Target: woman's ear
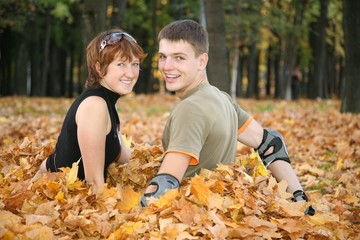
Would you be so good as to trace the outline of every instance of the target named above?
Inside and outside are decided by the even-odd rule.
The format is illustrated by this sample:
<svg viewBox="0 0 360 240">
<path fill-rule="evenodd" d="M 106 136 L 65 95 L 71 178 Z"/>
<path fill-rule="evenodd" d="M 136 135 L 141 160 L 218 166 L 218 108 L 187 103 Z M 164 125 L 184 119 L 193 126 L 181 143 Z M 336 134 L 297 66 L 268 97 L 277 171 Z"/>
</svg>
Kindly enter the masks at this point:
<svg viewBox="0 0 360 240">
<path fill-rule="evenodd" d="M 102 77 L 102 71 L 101 73 L 100 63 L 97 61 L 95 64 L 95 68 L 100 77 Z"/>
</svg>

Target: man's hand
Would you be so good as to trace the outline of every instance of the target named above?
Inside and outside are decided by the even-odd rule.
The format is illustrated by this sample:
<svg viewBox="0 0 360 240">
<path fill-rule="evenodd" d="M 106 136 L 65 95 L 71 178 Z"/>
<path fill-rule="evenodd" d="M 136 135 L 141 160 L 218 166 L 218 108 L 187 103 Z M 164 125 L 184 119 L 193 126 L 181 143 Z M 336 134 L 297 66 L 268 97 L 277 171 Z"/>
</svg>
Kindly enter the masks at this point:
<svg viewBox="0 0 360 240">
<path fill-rule="evenodd" d="M 167 152 L 163 160 L 158 173 L 150 182 L 144 194 L 141 198 L 141 202 L 142 206 L 147 206 L 146 198 L 151 196 L 157 198 L 162 195 L 166 193 L 169 189 L 180 188 L 180 183 L 183 177 L 191 159 L 191 156 L 187 155 L 183 153 L 173 152 Z"/>
</svg>

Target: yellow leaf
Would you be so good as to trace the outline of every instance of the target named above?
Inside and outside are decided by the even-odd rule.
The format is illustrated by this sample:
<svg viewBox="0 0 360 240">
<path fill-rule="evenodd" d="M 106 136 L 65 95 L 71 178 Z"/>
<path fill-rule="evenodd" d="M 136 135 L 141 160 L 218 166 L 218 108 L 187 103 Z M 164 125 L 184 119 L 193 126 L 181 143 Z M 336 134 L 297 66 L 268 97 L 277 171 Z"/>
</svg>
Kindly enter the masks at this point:
<svg viewBox="0 0 360 240">
<path fill-rule="evenodd" d="M 139 222 L 127 222 L 121 226 L 119 230 L 120 230 L 120 232 L 127 234 L 131 234 L 139 232 L 138 231 L 138 229 L 142 228 L 144 224 L 142 222 L 138 221 Z"/>
<path fill-rule="evenodd" d="M 141 194 L 134 191 L 133 189 L 129 188 L 127 189 L 125 189 L 122 194 L 122 201 L 117 204 L 116 208 L 120 210 L 122 212 L 128 212 L 132 209 L 139 204 L 139 199 Z"/>
<path fill-rule="evenodd" d="M 84 182 L 82 181 L 75 181 L 74 183 L 70 184 L 67 185 L 68 189 L 71 190 L 72 190 L 82 187 Z"/>
<path fill-rule="evenodd" d="M 339 158 L 336 165 L 336 170 L 340 170 L 342 168 L 343 164 L 343 159 L 341 158 Z"/>
<path fill-rule="evenodd" d="M 255 178 L 259 176 L 268 176 L 268 172 L 259 155 L 258 152 L 253 152 L 250 156 L 250 158 L 257 160 L 255 162 L 254 171 L 254 175 L 253 177 Z"/>
<path fill-rule="evenodd" d="M 1 123 L 5 123 L 9 120 L 5 117 L 0 117 L 0 121 Z"/>
<path fill-rule="evenodd" d="M 178 195 L 178 193 L 179 193 L 177 189 L 171 189 L 164 194 L 165 195 L 160 196 L 159 200 L 156 201 L 154 205 L 154 207 L 155 207 L 159 209 L 163 209 L 162 208 L 171 206 L 173 201 Z"/>
<path fill-rule="evenodd" d="M 267 176 L 268 174 L 268 172 L 265 166 L 261 163 L 257 166 L 255 173 L 255 177 L 262 176 Z"/>
<path fill-rule="evenodd" d="M 132 141 L 132 137 L 131 135 L 128 139 L 126 135 L 127 134 L 122 134 L 121 137 L 122 135 L 122 139 L 125 145 L 129 148 L 130 148 Z"/>
<path fill-rule="evenodd" d="M 73 163 L 68 176 L 67 181 L 67 185 L 73 184 L 76 181 L 78 172 L 78 165 L 80 161 L 80 158 L 78 161 Z"/>
<path fill-rule="evenodd" d="M 29 163 L 27 159 L 23 157 L 21 157 L 20 160 L 20 166 L 24 169 L 28 169 L 32 166 L 30 165 L 29 164 Z"/>
<path fill-rule="evenodd" d="M 208 199 L 210 194 L 210 190 L 209 190 L 208 186 L 205 185 L 204 179 L 197 175 L 191 179 L 191 186 L 190 190 L 193 195 L 203 204 L 205 205 L 208 203 Z"/>
<path fill-rule="evenodd" d="M 287 119 L 284 120 L 284 123 L 291 125 L 292 125 L 296 122 L 292 119 L 287 118 Z"/>
</svg>

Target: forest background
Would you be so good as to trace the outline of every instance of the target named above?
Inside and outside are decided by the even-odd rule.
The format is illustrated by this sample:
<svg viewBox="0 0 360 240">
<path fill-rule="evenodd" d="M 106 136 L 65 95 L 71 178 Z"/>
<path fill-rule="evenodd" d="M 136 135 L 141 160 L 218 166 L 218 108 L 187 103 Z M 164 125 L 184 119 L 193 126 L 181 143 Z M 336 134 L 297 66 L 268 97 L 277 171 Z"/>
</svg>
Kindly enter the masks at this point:
<svg viewBox="0 0 360 240">
<path fill-rule="evenodd" d="M 246 239 L 360 239 L 360 74 L 360 1 L 353 0 L 154 0 L 0 0 L 0 239 Z M 156 173 L 162 157 L 161 134 L 170 111 L 179 100 L 175 95 L 167 93 L 157 68 L 157 32 L 174 19 L 192 18 L 205 25 L 209 33 L 211 47 L 208 74 L 211 83 L 232 95 L 238 103 L 265 127 L 279 130 L 284 136 L 294 169 L 310 199 L 309 203 L 291 201 L 291 195 L 286 192 L 286 183 L 276 181 L 264 168 L 253 150 L 239 143 L 235 164 L 221 165 L 212 171 L 204 170 L 198 175 L 183 181 L 178 196 L 171 192 L 146 209 L 139 206 L 139 199 L 149 181 Z M 127 143 L 133 148 L 133 159 L 127 164 L 114 163 L 109 170 L 106 187 L 95 195 L 90 192 L 91 186 L 76 178 L 76 165 L 60 172 L 35 175 L 41 162 L 53 152 L 64 117 L 74 98 L 84 90 L 83 84 L 87 76 L 84 50 L 91 37 L 113 26 L 121 27 L 133 35 L 150 55 L 144 63 L 134 93 L 122 97 L 117 104 L 122 132 L 133 139 Z M 291 101 L 291 74 L 295 65 L 299 65 L 303 76 L 300 100 Z M 314 216 L 304 215 L 303 211 L 310 203 L 317 210 Z"/>
<path fill-rule="evenodd" d="M 132 34 L 149 54 L 142 67 L 140 78 L 135 88 L 135 93 L 151 93 L 165 91 L 163 82 L 157 70 L 157 34 L 163 26 L 176 19 L 190 18 L 200 22 L 208 29 L 210 41 L 210 58 L 208 73 L 210 82 L 235 97 L 291 99 L 291 75 L 295 65 L 299 65 L 303 76 L 301 83 L 301 97 L 312 99 L 324 99 L 335 98 L 342 99 L 341 112 L 360 112 L 360 106 L 360 39 L 359 1 L 343 0 L 225 0 L 221 1 L 209 0 L 192 1 L 188 0 L 156 0 L 150 1 L 134 0 L 0 0 L 0 96 L 18 95 L 29 96 L 74 97 L 83 90 L 83 84 L 87 76 L 87 71 L 84 51 L 89 41 L 99 32 L 115 26 L 120 27 Z"/>
</svg>

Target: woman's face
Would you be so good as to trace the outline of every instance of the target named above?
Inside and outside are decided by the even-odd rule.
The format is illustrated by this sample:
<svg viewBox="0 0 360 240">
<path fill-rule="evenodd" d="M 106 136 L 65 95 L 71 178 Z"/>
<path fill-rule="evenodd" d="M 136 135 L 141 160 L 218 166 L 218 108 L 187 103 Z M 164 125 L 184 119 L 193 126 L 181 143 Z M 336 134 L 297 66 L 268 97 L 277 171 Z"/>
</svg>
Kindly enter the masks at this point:
<svg viewBox="0 0 360 240">
<path fill-rule="evenodd" d="M 132 61 L 117 58 L 109 64 L 106 75 L 104 75 L 100 81 L 100 84 L 108 89 L 121 95 L 125 95 L 131 92 L 138 79 L 139 75 L 140 67 L 140 60 L 133 55 Z"/>
</svg>

